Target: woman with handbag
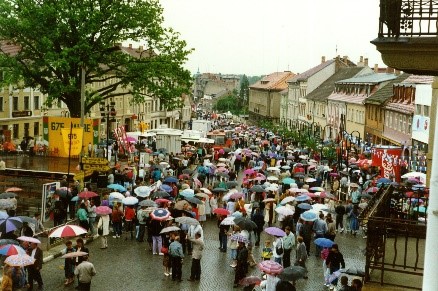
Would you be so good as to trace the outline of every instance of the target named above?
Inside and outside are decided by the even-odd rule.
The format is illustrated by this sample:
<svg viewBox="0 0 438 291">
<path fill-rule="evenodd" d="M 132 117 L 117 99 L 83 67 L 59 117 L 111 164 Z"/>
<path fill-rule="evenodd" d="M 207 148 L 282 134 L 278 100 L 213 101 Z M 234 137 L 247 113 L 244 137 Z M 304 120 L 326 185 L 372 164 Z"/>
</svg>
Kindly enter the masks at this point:
<svg viewBox="0 0 438 291">
<path fill-rule="evenodd" d="M 98 233 L 101 238 L 101 249 L 106 249 L 108 246 L 107 242 L 107 238 L 109 234 L 109 222 L 110 220 L 109 215 L 102 215 L 99 220 L 97 228 L 98 228 Z"/>
</svg>

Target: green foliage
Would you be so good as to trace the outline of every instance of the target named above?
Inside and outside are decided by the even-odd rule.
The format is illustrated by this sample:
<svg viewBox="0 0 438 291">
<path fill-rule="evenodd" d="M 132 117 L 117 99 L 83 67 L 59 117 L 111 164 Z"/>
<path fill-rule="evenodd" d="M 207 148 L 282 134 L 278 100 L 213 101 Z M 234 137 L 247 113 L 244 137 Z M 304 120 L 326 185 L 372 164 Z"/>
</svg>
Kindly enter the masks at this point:
<svg viewBox="0 0 438 291">
<path fill-rule="evenodd" d="M 245 113 L 244 112 L 245 106 L 244 108 L 241 104 L 240 106 L 240 101 L 236 95 L 231 94 L 224 97 L 219 98 L 213 107 L 213 110 L 220 112 L 226 112 L 230 111 L 232 113 L 237 115 Z"/>
<path fill-rule="evenodd" d="M 241 103 L 247 105 L 249 101 L 249 83 L 248 79 L 246 75 L 243 75 L 241 79 L 240 84 L 239 98 L 241 101 Z"/>
<path fill-rule="evenodd" d="M 142 103 L 147 95 L 158 97 L 168 109 L 180 106 L 181 94 L 189 92 L 191 76 L 183 67 L 191 50 L 186 49 L 186 42 L 179 39 L 179 34 L 171 29 L 163 27 L 162 8 L 157 0 L 124 0 L 120 1 L 106 0 L 52 0 L 46 1 L 24 0 L 0 0 L 0 44 L 3 49 L 6 44 L 19 47 L 18 54 L 9 54 L 5 50 L 0 51 L 0 65 L 5 75 L 4 82 L 37 88 L 48 96 L 47 106 L 59 100 L 67 105 L 73 118 L 80 116 L 80 105 L 81 69 L 85 68 L 86 93 L 85 113 L 89 112 L 92 106 L 108 98 L 132 94 L 134 103 Z M 123 51 L 118 43 L 124 41 L 147 42 L 147 49 L 142 51 L 135 50 Z M 100 87 L 88 85 L 97 82 L 104 85 Z"/>
</svg>

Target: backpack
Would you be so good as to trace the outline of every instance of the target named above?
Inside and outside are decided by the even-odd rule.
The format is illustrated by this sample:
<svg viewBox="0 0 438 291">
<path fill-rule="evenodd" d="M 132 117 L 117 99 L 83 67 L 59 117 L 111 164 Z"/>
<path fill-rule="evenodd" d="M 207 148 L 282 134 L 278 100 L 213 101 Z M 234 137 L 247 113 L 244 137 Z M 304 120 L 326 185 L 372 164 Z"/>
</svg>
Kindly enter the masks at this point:
<svg viewBox="0 0 438 291">
<path fill-rule="evenodd" d="M 284 251 L 283 247 L 283 243 L 281 239 L 280 241 L 276 246 L 276 254 L 278 255 L 282 255 Z"/>
</svg>

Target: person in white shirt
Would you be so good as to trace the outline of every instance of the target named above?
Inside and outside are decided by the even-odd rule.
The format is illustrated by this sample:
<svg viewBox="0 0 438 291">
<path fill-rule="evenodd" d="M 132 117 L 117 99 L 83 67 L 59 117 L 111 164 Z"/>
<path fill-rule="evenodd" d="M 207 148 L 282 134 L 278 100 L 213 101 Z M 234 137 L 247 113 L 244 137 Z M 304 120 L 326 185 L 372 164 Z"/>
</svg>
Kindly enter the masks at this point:
<svg viewBox="0 0 438 291">
<path fill-rule="evenodd" d="M 273 253 L 274 261 L 280 264 L 282 264 L 282 260 L 284 252 L 284 245 L 283 241 L 281 237 L 276 237 L 276 239 L 273 243 L 273 250 L 272 248 Z M 282 249 L 282 253 L 278 253 L 277 247 Z"/>
</svg>

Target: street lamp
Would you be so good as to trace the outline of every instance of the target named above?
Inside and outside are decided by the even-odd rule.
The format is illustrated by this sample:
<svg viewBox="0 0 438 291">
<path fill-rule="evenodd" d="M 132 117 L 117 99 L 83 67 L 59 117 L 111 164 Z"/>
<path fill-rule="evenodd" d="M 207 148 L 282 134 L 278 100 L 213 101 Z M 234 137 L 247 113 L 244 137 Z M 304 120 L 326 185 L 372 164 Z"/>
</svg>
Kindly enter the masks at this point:
<svg viewBox="0 0 438 291">
<path fill-rule="evenodd" d="M 104 157 L 108 158 L 109 156 L 109 146 L 110 126 L 110 122 L 116 122 L 116 121 L 115 117 L 117 113 L 115 109 L 115 104 L 117 104 L 113 101 L 112 101 L 108 104 L 107 105 L 104 101 L 100 103 L 101 122 L 106 122 L 106 156 Z"/>
</svg>

